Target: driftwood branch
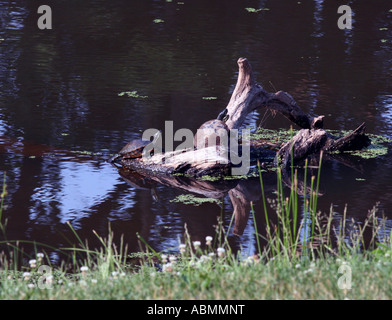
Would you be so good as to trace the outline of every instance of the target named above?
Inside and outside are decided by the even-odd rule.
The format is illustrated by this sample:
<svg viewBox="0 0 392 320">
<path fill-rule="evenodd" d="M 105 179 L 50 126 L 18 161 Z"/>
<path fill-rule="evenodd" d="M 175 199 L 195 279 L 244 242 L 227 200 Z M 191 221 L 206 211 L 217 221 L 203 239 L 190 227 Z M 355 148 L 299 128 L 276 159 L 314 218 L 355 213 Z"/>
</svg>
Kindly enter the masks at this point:
<svg viewBox="0 0 392 320">
<path fill-rule="evenodd" d="M 277 154 L 277 159 L 285 168 L 291 161 L 291 153 L 293 153 L 293 163 L 296 163 L 309 155 L 318 153 L 322 150 L 327 151 L 336 151 L 359 150 L 369 145 L 371 140 L 364 134 L 365 124 L 360 125 L 357 129 L 340 139 L 336 139 L 323 129 L 323 115 L 319 116 L 313 117 L 304 113 L 290 94 L 280 91 L 273 93 L 266 92 L 262 86 L 256 83 L 252 74 L 252 69 L 246 57 L 238 60 L 239 71 L 237 83 L 227 107 L 227 124 L 230 129 L 236 129 L 240 127 L 249 113 L 258 108 L 264 107 L 278 112 L 297 125 L 302 129 L 292 140 L 288 142 L 281 148 Z"/>
<path fill-rule="evenodd" d="M 238 79 L 230 100 L 225 110 L 220 113 L 218 117 L 224 119 L 229 130 L 240 128 L 248 115 L 257 108 L 267 108 L 278 112 L 297 125 L 302 128 L 292 140 L 288 142 L 278 151 L 276 160 L 285 167 L 292 162 L 297 163 L 309 155 L 318 153 L 322 150 L 327 152 L 360 149 L 369 145 L 370 140 L 364 133 L 365 125 L 363 124 L 345 137 L 337 139 L 323 129 L 323 116 L 311 116 L 303 112 L 290 94 L 280 91 L 273 93 L 269 93 L 259 84 L 255 81 L 249 61 L 245 58 L 241 58 L 237 61 L 239 69 Z M 214 147 L 195 150 L 191 149 L 183 151 L 177 151 L 154 155 L 151 159 L 138 158 L 134 159 L 121 159 L 121 165 L 131 169 L 154 175 L 180 173 L 197 176 L 208 175 L 227 175 L 232 164 L 221 158 L 214 149 Z M 262 153 L 253 151 L 253 155 Z M 290 158 L 293 153 L 293 159 Z"/>
<path fill-rule="evenodd" d="M 281 91 L 274 93 L 270 93 L 264 90 L 264 88 L 254 80 L 252 69 L 249 62 L 246 58 L 241 58 L 237 61 L 239 68 L 238 79 L 230 100 L 226 108 L 228 111 L 227 115 L 228 117 L 227 124 L 230 129 L 239 129 L 248 115 L 257 108 L 264 107 L 277 111 L 294 123 L 300 127 L 306 129 L 310 129 L 315 127 L 322 128 L 322 118 L 314 118 L 304 113 L 296 103 L 292 96 L 285 92 Z"/>
<path fill-rule="evenodd" d="M 329 133 L 322 129 L 302 129 L 289 141 L 279 150 L 276 156 L 276 161 L 284 167 L 288 167 L 291 163 L 296 164 L 310 155 L 319 153 L 322 150 L 326 152 L 341 151 L 359 150 L 370 145 L 370 139 L 364 134 L 365 126 L 363 122 L 359 127 L 342 138 L 336 139 Z"/>
</svg>

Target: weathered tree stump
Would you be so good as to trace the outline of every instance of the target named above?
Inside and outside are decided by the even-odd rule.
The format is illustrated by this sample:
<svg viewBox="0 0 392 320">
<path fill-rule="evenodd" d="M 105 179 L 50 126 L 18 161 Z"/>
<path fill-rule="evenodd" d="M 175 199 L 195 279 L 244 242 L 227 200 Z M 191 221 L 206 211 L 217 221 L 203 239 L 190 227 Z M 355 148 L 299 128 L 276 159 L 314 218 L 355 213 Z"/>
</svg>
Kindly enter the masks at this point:
<svg viewBox="0 0 392 320">
<path fill-rule="evenodd" d="M 228 119 L 226 123 L 229 129 L 239 129 L 248 115 L 257 108 L 263 107 L 280 112 L 284 116 L 302 128 L 312 129 L 316 123 L 318 128 L 322 127 L 322 118 L 315 118 L 308 115 L 303 112 L 296 103 L 292 96 L 285 92 L 281 91 L 274 93 L 268 93 L 261 85 L 257 84 L 254 79 L 251 67 L 249 62 L 245 57 L 238 60 L 239 71 L 237 83 L 227 107 L 226 106 Z"/>
</svg>

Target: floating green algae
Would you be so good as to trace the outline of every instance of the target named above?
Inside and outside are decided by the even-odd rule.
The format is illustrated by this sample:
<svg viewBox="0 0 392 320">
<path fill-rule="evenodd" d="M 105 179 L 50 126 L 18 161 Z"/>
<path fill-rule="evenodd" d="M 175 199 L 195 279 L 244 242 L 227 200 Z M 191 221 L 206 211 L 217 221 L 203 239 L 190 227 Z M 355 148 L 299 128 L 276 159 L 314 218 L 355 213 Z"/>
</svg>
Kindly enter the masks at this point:
<svg viewBox="0 0 392 320">
<path fill-rule="evenodd" d="M 369 138 L 371 142 L 369 146 L 368 147 L 361 150 L 348 151 L 344 151 L 343 153 L 352 155 L 360 157 L 364 159 L 370 159 L 379 157 L 387 154 L 388 152 L 389 145 L 392 141 L 392 139 L 380 135 L 372 134 L 366 134 Z M 345 131 L 344 131 L 343 135 L 350 133 Z M 331 133 L 334 131 L 330 131 Z M 335 133 L 336 135 L 336 130 Z"/>
<path fill-rule="evenodd" d="M 94 152 L 83 150 L 79 151 L 74 151 L 75 154 L 87 155 L 92 156 L 100 156 L 104 154 L 100 152 Z M 113 156 L 115 155 L 111 155 L 109 156 Z"/>
<path fill-rule="evenodd" d="M 258 9 L 250 7 L 246 7 L 248 8 L 245 8 L 245 10 L 251 13 L 257 13 L 261 11 L 267 11 L 271 9 L 267 8 L 260 8 Z"/>
<path fill-rule="evenodd" d="M 198 180 L 207 181 L 213 182 L 216 181 L 221 180 L 221 177 L 217 176 L 203 175 L 205 176 L 203 176 L 199 178 L 198 179 Z"/>
<path fill-rule="evenodd" d="M 274 129 L 266 129 L 258 127 L 257 128 L 253 127 L 249 127 L 246 129 L 255 130 L 250 135 L 251 140 L 265 140 L 273 142 L 286 142 L 290 140 L 292 136 L 294 136 L 297 134 L 298 130 L 283 129 L 272 130 Z"/>
<path fill-rule="evenodd" d="M 366 148 L 361 150 L 349 151 L 344 151 L 344 153 L 345 153 L 356 156 L 366 159 L 370 159 L 385 155 L 388 153 L 388 147 L 383 146 L 379 145 L 375 145 L 371 144 L 370 146 Z"/>
<path fill-rule="evenodd" d="M 126 91 L 119 93 L 118 96 L 125 96 L 133 98 L 137 98 L 144 99 L 149 97 L 147 96 L 145 96 L 139 95 L 137 91 Z"/>
<path fill-rule="evenodd" d="M 213 198 L 207 198 L 197 197 L 191 194 L 183 194 L 178 196 L 171 200 L 169 201 L 172 202 L 181 203 L 187 205 L 200 206 L 201 204 L 210 203 L 215 203 L 220 205 L 221 201 L 217 199 Z"/>
<path fill-rule="evenodd" d="M 250 169 L 249 173 L 245 175 L 240 175 L 226 176 L 225 175 L 224 180 L 245 180 L 251 178 L 259 177 L 259 174 L 257 170 L 255 169 Z M 261 170 L 261 172 L 266 172 L 265 170 Z"/>
</svg>

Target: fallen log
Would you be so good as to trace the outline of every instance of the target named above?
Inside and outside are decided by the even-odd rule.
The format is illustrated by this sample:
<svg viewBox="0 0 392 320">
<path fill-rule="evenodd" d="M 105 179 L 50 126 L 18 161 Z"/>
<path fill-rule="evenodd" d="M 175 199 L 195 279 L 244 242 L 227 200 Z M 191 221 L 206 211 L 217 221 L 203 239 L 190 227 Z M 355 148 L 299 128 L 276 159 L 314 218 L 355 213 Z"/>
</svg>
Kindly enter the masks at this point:
<svg viewBox="0 0 392 320">
<path fill-rule="evenodd" d="M 354 131 L 342 138 L 335 138 L 323 129 L 323 116 L 311 116 L 303 112 L 290 94 L 280 91 L 273 93 L 269 93 L 259 84 L 255 81 L 249 61 L 245 58 L 240 58 L 238 62 L 239 70 L 237 82 L 227 107 L 218 115 L 218 119 L 225 121 L 229 130 L 239 129 L 249 114 L 257 108 L 266 108 L 280 113 L 302 129 L 277 152 L 275 161 L 284 167 L 288 166 L 292 163 L 296 164 L 311 154 L 317 154 L 321 151 L 330 152 L 335 151 L 358 150 L 369 145 L 370 139 L 364 134 L 365 124 L 361 125 Z M 234 165 L 231 158 L 223 156 L 220 149 L 213 146 L 208 148 L 198 149 L 191 148 L 163 153 L 159 153 L 147 158 L 143 157 L 139 158 L 122 159 L 118 162 L 126 168 L 150 175 L 170 175 L 178 173 L 194 176 L 202 176 L 206 175 L 221 176 L 228 175 Z M 250 155 L 254 157 L 263 154 L 257 142 L 251 145 Z M 290 158 L 293 153 L 293 159 Z"/>
<path fill-rule="evenodd" d="M 337 152 L 359 150 L 370 145 L 370 139 L 364 134 L 365 126 L 363 122 L 359 127 L 345 136 L 337 139 L 323 129 L 303 129 L 301 130 L 277 152 L 275 162 L 287 168 L 292 162 L 294 166 L 300 162 L 300 161 L 313 154 L 317 154 L 321 151 L 330 152 L 339 151 Z"/>
</svg>

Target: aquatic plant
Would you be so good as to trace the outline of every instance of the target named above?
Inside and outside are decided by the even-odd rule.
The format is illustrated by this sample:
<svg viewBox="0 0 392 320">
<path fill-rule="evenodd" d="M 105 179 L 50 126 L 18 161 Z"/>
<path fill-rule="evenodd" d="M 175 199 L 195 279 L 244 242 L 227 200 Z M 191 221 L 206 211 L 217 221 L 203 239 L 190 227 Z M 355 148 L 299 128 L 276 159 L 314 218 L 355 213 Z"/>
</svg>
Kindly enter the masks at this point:
<svg viewBox="0 0 392 320">
<path fill-rule="evenodd" d="M 260 8 L 258 9 L 250 7 L 246 7 L 248 8 L 245 8 L 245 10 L 251 13 L 257 13 L 261 11 L 267 11 L 271 9 L 267 8 Z"/>
<path fill-rule="evenodd" d="M 182 203 L 183 204 L 196 206 L 200 206 L 201 204 L 210 203 L 214 203 L 221 204 L 221 201 L 217 199 L 213 198 L 211 198 L 197 197 L 191 194 L 181 194 L 174 198 L 175 199 L 170 200 L 170 202 Z"/>
<path fill-rule="evenodd" d="M 149 97 L 147 96 L 145 96 L 139 95 L 137 91 L 126 91 L 118 93 L 118 96 L 125 96 L 133 98 L 145 99 Z"/>
</svg>

